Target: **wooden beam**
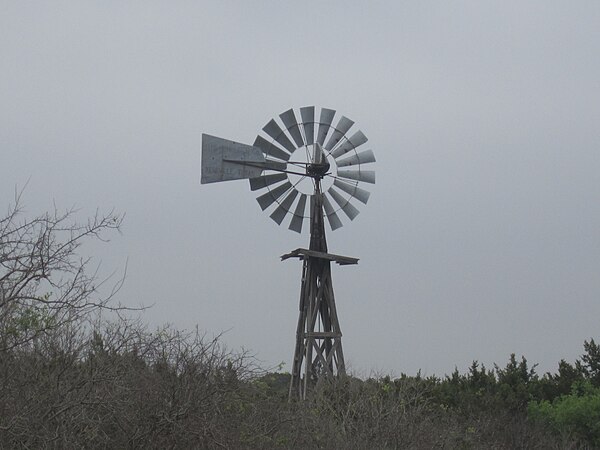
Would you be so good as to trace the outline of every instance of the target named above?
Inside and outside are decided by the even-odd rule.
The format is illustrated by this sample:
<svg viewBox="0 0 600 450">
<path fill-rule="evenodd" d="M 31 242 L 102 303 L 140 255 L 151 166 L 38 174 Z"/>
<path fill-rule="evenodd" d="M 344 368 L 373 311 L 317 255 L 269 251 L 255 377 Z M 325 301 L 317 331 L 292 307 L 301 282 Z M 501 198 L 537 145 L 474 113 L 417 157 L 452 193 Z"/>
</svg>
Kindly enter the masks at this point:
<svg viewBox="0 0 600 450">
<path fill-rule="evenodd" d="M 281 258 L 282 261 L 292 257 L 296 257 L 302 260 L 309 258 L 313 258 L 331 261 L 333 261 L 341 265 L 348 265 L 357 264 L 359 260 L 358 258 L 349 257 L 345 256 L 327 253 L 314 250 L 311 250 L 300 248 L 294 250 L 287 254 L 282 255 Z"/>
</svg>

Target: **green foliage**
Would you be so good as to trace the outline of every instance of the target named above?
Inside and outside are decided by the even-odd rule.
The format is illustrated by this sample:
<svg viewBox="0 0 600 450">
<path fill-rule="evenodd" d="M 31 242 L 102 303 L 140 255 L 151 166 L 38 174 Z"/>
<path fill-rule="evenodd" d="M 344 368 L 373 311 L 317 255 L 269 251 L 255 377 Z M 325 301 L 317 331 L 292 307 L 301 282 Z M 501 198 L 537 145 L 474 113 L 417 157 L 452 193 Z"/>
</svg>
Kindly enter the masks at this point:
<svg viewBox="0 0 600 450">
<path fill-rule="evenodd" d="M 493 409 L 506 410 L 512 413 L 523 412 L 531 399 L 536 397 L 539 386 L 539 380 L 534 367 L 529 367 L 526 359 L 523 356 L 519 362 L 513 353 L 504 369 L 496 365 L 494 369 L 488 369 L 474 360 L 466 374 L 461 374 L 457 369 L 449 376 L 444 379 L 432 384 L 433 399 L 444 408 L 453 408 L 468 414 L 475 414 Z"/>
<path fill-rule="evenodd" d="M 7 333 L 18 335 L 32 333 L 51 327 L 54 321 L 51 312 L 46 307 L 37 307 L 29 306 L 16 310 L 11 318 L 11 322 L 7 327 Z"/>
<path fill-rule="evenodd" d="M 586 352 L 581 358 L 581 365 L 586 376 L 595 387 L 600 387 L 600 345 L 596 344 L 592 338 L 590 341 L 584 341 L 584 348 Z"/>
<path fill-rule="evenodd" d="M 584 381 L 584 373 L 581 369 L 581 365 L 577 364 L 573 365 L 561 359 L 558 366 L 558 373 L 554 374 L 546 373 L 543 378 L 539 380 L 539 388 L 537 400 L 546 400 L 550 401 L 563 395 L 566 395 L 570 393 L 573 385 Z"/>
<path fill-rule="evenodd" d="M 576 383 L 573 387 L 573 394 L 563 395 L 552 402 L 546 400 L 539 402 L 530 402 L 528 412 L 531 418 L 548 424 L 556 431 L 561 434 L 573 435 L 583 444 L 587 444 L 600 448 L 600 388 L 594 386 L 588 381 L 581 383 Z"/>
<path fill-rule="evenodd" d="M 498 383 L 498 396 L 503 399 L 507 408 L 512 411 L 522 411 L 533 396 L 538 378 L 535 372 L 535 365 L 529 369 L 526 358 L 522 357 L 520 362 L 516 361 L 515 354 L 511 354 L 510 359 L 505 368 L 501 369 L 496 366 L 496 370 Z"/>
<path fill-rule="evenodd" d="M 287 401 L 289 389 L 289 385 L 291 377 L 290 373 L 271 372 L 273 373 L 268 373 L 258 378 L 252 382 L 253 384 L 262 395 L 275 397 Z"/>
<path fill-rule="evenodd" d="M 3 311 L 0 328 L 2 336 L 0 339 L 0 347 L 6 348 L 20 342 L 28 341 L 42 332 L 48 330 L 55 328 L 57 324 L 56 317 L 58 312 L 42 304 L 32 303 L 34 304 L 15 306 L 11 304 L 12 308 Z M 50 295 L 46 294 L 42 299 L 47 300 Z"/>
<path fill-rule="evenodd" d="M 547 424 L 558 434 L 575 436 L 581 445 L 590 445 L 594 447 L 600 447 L 600 347 L 593 339 L 584 342 L 585 354 L 572 365 L 561 359 L 557 374 L 547 374 L 541 381 L 541 395 L 536 399 L 530 402 L 528 406 L 528 413 L 531 418 L 541 423 Z"/>
</svg>

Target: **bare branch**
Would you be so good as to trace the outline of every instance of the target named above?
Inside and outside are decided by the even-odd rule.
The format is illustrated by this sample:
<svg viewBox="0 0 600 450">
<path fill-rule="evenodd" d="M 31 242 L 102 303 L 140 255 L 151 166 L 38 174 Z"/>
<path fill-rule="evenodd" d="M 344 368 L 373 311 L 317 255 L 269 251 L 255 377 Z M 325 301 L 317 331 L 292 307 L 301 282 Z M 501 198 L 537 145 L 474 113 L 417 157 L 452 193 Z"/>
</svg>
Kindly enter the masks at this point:
<svg viewBox="0 0 600 450">
<path fill-rule="evenodd" d="M 122 286 L 126 275 L 126 270 L 114 281 L 114 273 L 104 278 L 98 278 L 99 265 L 90 271 L 91 258 L 80 257 L 81 246 L 88 241 L 108 242 L 108 233 L 115 231 L 119 232 L 124 216 L 112 210 L 104 214 L 98 211 L 84 222 L 76 221 L 76 208 L 60 211 L 56 206 L 50 211 L 32 218 L 23 217 L 22 197 L 24 189 L 15 190 L 14 203 L 9 205 L 7 213 L 0 220 L 0 350 L 12 348 L 26 344 L 47 331 L 59 328 L 70 321 L 79 320 L 86 315 L 105 309 L 110 310 L 127 309 L 120 305 L 113 305 L 112 301 Z M 109 294 L 102 294 L 107 288 Z"/>
</svg>

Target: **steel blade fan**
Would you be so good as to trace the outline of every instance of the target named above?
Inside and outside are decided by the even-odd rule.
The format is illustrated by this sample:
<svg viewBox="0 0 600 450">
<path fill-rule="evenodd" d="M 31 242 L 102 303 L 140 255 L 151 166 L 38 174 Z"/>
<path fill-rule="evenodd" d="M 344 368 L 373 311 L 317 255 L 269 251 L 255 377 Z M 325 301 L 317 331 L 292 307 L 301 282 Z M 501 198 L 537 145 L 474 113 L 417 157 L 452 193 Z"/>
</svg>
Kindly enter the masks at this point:
<svg viewBox="0 0 600 450">
<path fill-rule="evenodd" d="M 309 223 L 310 240 L 308 249 L 300 248 L 282 256 L 281 260 L 296 257 L 303 261 L 300 307 L 289 393 L 290 399 L 305 398 L 310 387 L 320 377 L 345 376 L 345 366 L 341 342 L 342 335 L 337 314 L 331 278 L 331 261 L 341 265 L 356 264 L 359 259 L 328 253 L 325 231 L 325 217 L 332 231 L 343 226 L 342 217 L 352 220 L 359 214 L 358 203 L 367 204 L 370 194 L 361 184 L 375 184 L 375 173 L 368 166 L 376 161 L 373 151 L 363 147 L 368 138 L 361 131 L 353 129 L 355 122 L 331 109 L 308 106 L 298 110 L 290 109 L 269 120 L 259 133 L 252 146 L 204 134 L 202 144 L 201 183 L 208 183 L 248 178 L 251 191 L 257 191 L 257 200 L 262 210 L 266 210 L 277 225 L 286 222 L 290 230 L 301 233 L 305 223 Z"/>
<path fill-rule="evenodd" d="M 257 200 L 263 210 L 272 207 L 271 218 L 280 225 L 289 218 L 288 229 L 301 233 L 303 226 L 311 218 L 307 198 L 321 195 L 326 218 L 332 231 L 342 226 L 340 214 L 352 221 L 360 212 L 354 204 L 355 200 L 366 204 L 370 193 L 358 186 L 362 183 L 375 183 L 374 171 L 366 169 L 368 164 L 376 162 L 372 150 L 362 150 L 361 146 L 367 142 L 366 136 L 360 131 L 352 131 L 354 122 L 343 115 L 336 121 L 336 111 L 326 108 L 319 109 L 311 106 L 299 110 L 289 109 L 279 115 L 280 123 L 272 118 L 263 128 L 253 144 L 262 151 L 265 160 L 285 164 L 285 168 L 273 167 L 267 169 L 258 177 L 250 179 L 250 189 L 260 191 Z"/>
</svg>

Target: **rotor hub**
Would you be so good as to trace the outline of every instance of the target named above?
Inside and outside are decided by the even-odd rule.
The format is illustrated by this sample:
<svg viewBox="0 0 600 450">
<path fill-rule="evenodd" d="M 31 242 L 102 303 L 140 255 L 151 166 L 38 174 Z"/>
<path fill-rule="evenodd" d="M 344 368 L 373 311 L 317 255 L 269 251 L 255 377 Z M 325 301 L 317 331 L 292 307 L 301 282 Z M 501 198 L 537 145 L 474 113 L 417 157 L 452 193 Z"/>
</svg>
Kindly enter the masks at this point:
<svg viewBox="0 0 600 450">
<path fill-rule="evenodd" d="M 330 165 L 328 161 L 323 162 L 325 163 L 319 163 L 317 164 L 313 163 L 309 164 L 306 168 L 306 174 L 311 177 L 318 179 L 323 178 L 328 172 L 330 168 Z"/>
</svg>

